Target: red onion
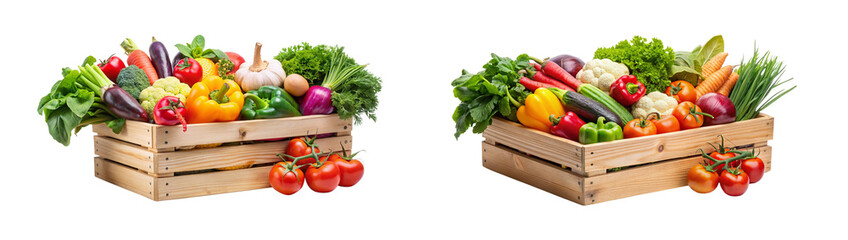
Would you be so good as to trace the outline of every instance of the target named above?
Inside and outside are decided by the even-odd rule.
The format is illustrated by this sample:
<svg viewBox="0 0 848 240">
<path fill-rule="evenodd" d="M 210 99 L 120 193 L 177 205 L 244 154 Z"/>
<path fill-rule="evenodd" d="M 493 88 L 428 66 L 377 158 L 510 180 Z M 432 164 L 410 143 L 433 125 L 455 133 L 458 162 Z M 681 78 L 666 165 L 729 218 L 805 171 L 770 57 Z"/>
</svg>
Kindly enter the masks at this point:
<svg viewBox="0 0 848 240">
<path fill-rule="evenodd" d="M 714 125 L 727 123 L 735 121 L 736 115 L 736 109 L 731 100 L 726 96 L 716 93 L 707 93 L 699 98 L 695 104 L 702 110 L 700 111 L 710 114 L 714 118 L 704 117 L 704 126 Z"/>
<path fill-rule="evenodd" d="M 548 61 L 555 63 L 571 74 L 572 76 L 576 76 L 578 72 L 582 69 L 585 63 L 580 59 L 576 57 L 566 54 L 562 54 L 549 59 Z"/>
</svg>

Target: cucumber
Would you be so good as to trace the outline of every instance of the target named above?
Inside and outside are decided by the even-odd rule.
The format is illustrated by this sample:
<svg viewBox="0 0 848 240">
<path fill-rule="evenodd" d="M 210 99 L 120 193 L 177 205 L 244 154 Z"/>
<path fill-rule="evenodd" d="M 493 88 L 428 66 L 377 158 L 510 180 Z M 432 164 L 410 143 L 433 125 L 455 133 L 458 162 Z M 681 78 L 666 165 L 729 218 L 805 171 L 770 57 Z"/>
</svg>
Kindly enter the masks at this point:
<svg viewBox="0 0 848 240">
<path fill-rule="evenodd" d="M 577 89 L 578 92 L 583 95 L 604 105 L 605 106 L 619 117 L 623 123 L 619 123 L 622 127 L 627 123 L 633 119 L 632 114 L 623 106 L 611 97 L 598 88 L 589 84 L 581 84 Z"/>
<path fill-rule="evenodd" d="M 593 122 L 597 121 L 598 117 L 604 117 L 608 121 L 614 122 L 623 127 L 626 122 L 625 122 L 616 114 L 604 105 L 574 91 L 564 90 L 557 88 L 549 88 L 560 100 L 567 111 L 573 112 L 585 121 L 588 122 Z"/>
</svg>

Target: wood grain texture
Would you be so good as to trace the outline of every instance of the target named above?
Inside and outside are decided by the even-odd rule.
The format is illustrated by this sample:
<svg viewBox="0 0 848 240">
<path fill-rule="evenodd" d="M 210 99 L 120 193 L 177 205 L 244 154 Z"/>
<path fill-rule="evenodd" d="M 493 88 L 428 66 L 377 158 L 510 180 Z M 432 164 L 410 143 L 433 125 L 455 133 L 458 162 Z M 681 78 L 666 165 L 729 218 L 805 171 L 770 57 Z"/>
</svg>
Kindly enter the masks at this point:
<svg viewBox="0 0 848 240">
<path fill-rule="evenodd" d="M 95 172 L 95 176 L 101 179 L 136 193 L 151 199 L 155 199 L 157 195 L 156 191 L 154 189 L 157 183 L 155 178 L 137 170 L 105 159 L 94 157 Z"/>
<path fill-rule="evenodd" d="M 487 142 L 503 144 L 524 153 L 563 165 L 572 169 L 575 173 L 585 176 L 597 176 L 605 173 L 606 169 L 643 164 L 694 155 L 697 148 L 712 149 L 707 143 L 719 141 L 718 135 L 723 135 L 727 139 L 726 146 L 731 147 L 747 145 L 760 142 L 766 142 L 773 139 L 774 119 L 768 115 L 762 114 L 757 118 L 745 121 L 638 138 L 627 139 L 610 142 L 585 145 L 547 133 L 524 127 L 517 123 L 499 118 L 494 118 L 493 123 L 484 131 L 483 135 Z"/>
<path fill-rule="evenodd" d="M 154 124 L 135 121 L 126 121 L 124 127 L 120 133 L 116 134 L 108 127 L 104 123 L 92 125 L 92 131 L 99 136 L 110 137 L 142 146 L 147 147 L 151 147 L 153 143 L 152 131 Z"/>
<path fill-rule="evenodd" d="M 213 172 L 169 177 L 159 179 L 157 186 L 158 193 L 155 200 L 168 200 L 217 194 L 265 188 L 270 187 L 268 180 L 268 174 L 273 166 L 265 166 L 237 170 Z"/>
<path fill-rule="evenodd" d="M 493 123 L 484 131 L 483 136 L 488 141 L 503 144 L 519 151 L 569 167 L 578 172 L 582 172 L 583 158 L 582 147 L 579 143 L 547 133 L 533 129 L 524 127 L 519 124 L 500 118 L 493 118 Z"/>
<path fill-rule="evenodd" d="M 202 144 L 235 142 L 279 138 L 295 137 L 300 136 L 317 134 L 352 132 L 352 120 L 341 120 L 336 113 L 332 115 L 316 115 L 286 118 L 239 121 L 220 123 L 189 124 L 187 132 L 182 132 L 180 126 L 163 126 L 157 125 L 153 127 L 153 148 L 162 148 L 188 146 Z"/>
<path fill-rule="evenodd" d="M 502 146 L 495 146 L 483 141 L 483 163 L 484 167 L 577 203 L 586 205 L 679 187 L 688 186 L 685 179 L 687 170 L 702 160 L 701 156 L 693 156 L 653 163 L 591 177 L 581 176 L 561 168 L 554 163 L 521 153 Z M 767 145 L 757 148 L 760 153 L 759 157 L 765 162 L 767 172 L 771 169 L 772 147 Z"/>
<path fill-rule="evenodd" d="M 560 168 L 553 164 L 533 157 L 522 154 L 500 146 L 495 146 L 483 141 L 483 166 L 491 170 L 525 183 L 566 199 L 582 204 L 583 199 L 582 195 L 583 191 L 581 185 L 584 183 L 581 177 L 565 169 Z"/>
<path fill-rule="evenodd" d="M 183 150 L 168 152 L 152 152 L 146 148 L 108 137 L 94 136 L 95 154 L 100 157 L 124 164 L 158 177 L 170 175 L 177 172 L 211 169 L 239 165 L 252 161 L 254 165 L 281 161 L 275 154 L 284 153 L 289 141 L 279 141 L 210 148 Z M 349 151 L 352 147 L 352 136 L 343 136 L 317 139 L 314 141 L 323 152 L 341 151 L 341 144 Z"/>
</svg>

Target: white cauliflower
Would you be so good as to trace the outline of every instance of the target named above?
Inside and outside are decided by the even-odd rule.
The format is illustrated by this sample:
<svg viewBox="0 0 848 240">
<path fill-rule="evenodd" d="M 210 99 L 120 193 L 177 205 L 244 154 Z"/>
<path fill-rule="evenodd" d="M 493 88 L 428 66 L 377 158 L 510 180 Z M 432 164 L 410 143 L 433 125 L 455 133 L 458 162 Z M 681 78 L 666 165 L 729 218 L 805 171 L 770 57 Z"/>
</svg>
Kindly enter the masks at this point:
<svg viewBox="0 0 848 240">
<path fill-rule="evenodd" d="M 184 102 L 186 101 L 186 97 L 190 92 L 191 88 L 186 84 L 180 82 L 176 77 L 167 77 L 156 81 L 153 85 L 141 91 L 139 98 L 140 104 L 147 112 L 150 117 L 154 107 L 160 99 L 166 96 L 177 96 L 180 100 Z"/>
<path fill-rule="evenodd" d="M 629 70 L 624 64 L 611 61 L 610 59 L 593 59 L 588 61 L 575 77 L 581 82 L 590 84 L 608 93 L 611 85 L 620 77 L 624 75 L 629 75 Z"/>
<path fill-rule="evenodd" d="M 656 112 L 662 115 L 667 115 L 671 114 L 673 110 L 679 103 L 674 98 L 663 93 L 655 91 L 648 94 L 638 100 L 632 107 L 632 114 L 634 118 L 646 118 L 648 114 L 652 112 Z"/>
</svg>

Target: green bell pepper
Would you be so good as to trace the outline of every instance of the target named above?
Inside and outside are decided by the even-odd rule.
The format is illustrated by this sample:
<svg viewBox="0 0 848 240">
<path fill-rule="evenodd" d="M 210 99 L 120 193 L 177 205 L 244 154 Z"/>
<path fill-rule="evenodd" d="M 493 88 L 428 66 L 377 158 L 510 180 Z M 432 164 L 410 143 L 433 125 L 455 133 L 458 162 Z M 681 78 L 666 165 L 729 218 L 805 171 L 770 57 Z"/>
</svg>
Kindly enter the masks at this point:
<svg viewBox="0 0 848 240">
<path fill-rule="evenodd" d="M 579 142 L 583 144 L 590 144 L 600 142 L 607 142 L 616 140 L 623 139 L 623 133 L 622 129 L 619 125 L 614 122 L 608 122 L 604 123 L 605 119 L 604 117 L 599 117 L 597 123 L 591 122 L 584 124 L 579 130 Z"/>
<path fill-rule="evenodd" d="M 301 114 L 298 109 L 299 107 L 295 100 L 283 89 L 275 86 L 263 86 L 256 90 L 250 91 L 243 96 L 245 96 L 244 105 L 240 113 L 240 118 L 244 120 L 263 119 L 280 118 L 284 117 L 301 116 Z"/>
</svg>

